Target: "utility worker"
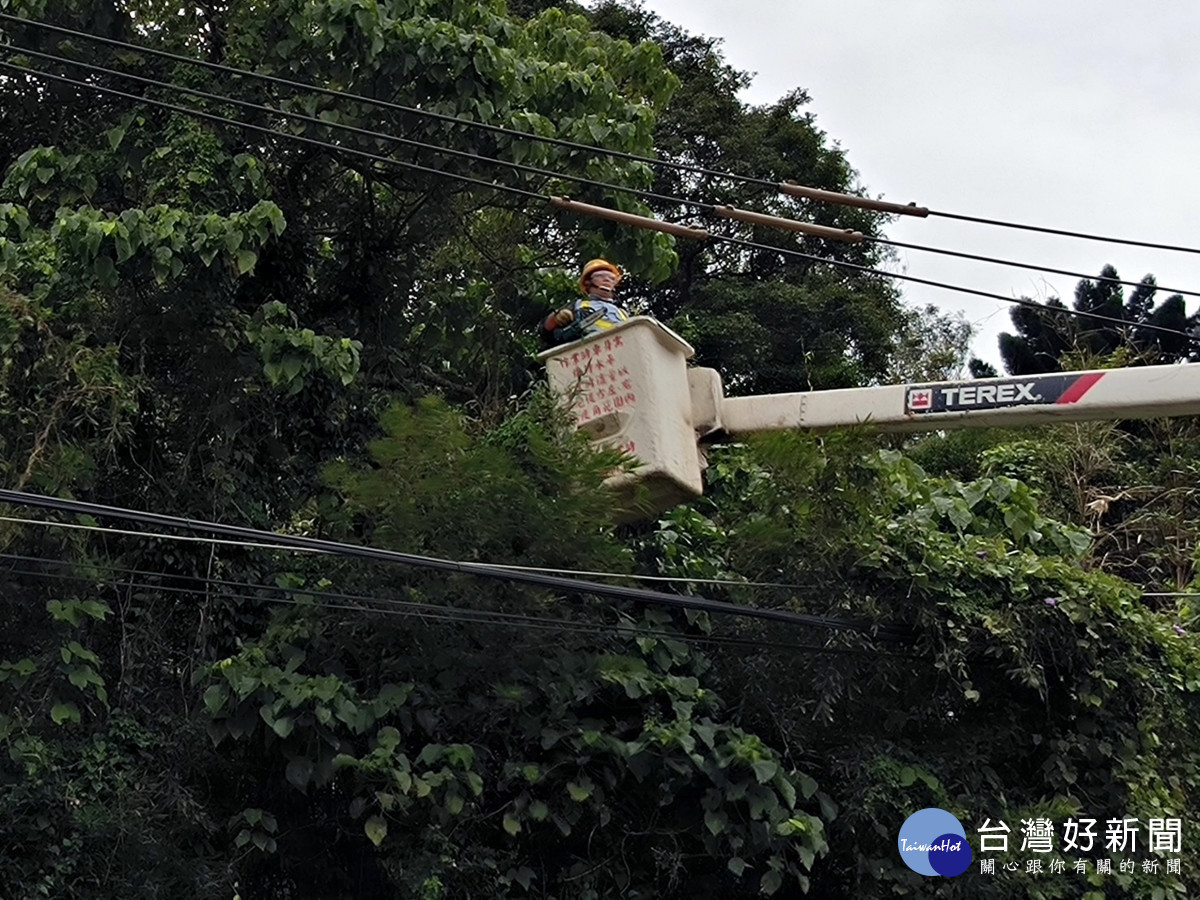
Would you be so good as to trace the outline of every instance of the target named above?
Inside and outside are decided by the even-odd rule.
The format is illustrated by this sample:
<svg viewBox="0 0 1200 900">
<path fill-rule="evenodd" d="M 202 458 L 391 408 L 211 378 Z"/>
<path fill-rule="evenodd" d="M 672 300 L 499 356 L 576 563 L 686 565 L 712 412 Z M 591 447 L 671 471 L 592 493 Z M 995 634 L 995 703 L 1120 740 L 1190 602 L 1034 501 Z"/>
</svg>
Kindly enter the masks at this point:
<svg viewBox="0 0 1200 900">
<path fill-rule="evenodd" d="M 604 259 L 592 259 L 583 266 L 579 279 L 579 288 L 585 299 L 576 300 L 571 307 L 562 308 L 551 314 L 543 323 L 542 330 L 552 343 L 560 344 L 591 336 L 611 328 L 629 318 L 628 314 L 613 301 L 614 289 L 623 277 L 620 268 Z"/>
</svg>

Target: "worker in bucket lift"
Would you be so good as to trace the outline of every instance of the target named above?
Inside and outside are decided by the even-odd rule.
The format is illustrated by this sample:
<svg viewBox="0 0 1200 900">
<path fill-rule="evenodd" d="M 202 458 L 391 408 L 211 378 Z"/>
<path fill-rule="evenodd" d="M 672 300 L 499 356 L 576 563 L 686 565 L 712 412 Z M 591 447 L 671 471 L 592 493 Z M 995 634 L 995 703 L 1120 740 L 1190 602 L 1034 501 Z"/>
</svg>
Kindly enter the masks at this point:
<svg viewBox="0 0 1200 900">
<path fill-rule="evenodd" d="M 604 259 L 592 259 L 584 265 L 579 278 L 579 286 L 584 298 L 575 301 L 571 307 L 564 307 L 551 314 L 543 323 L 542 330 L 552 344 L 561 344 L 596 335 L 628 319 L 628 314 L 613 301 L 614 290 L 622 277 L 621 269 Z"/>
</svg>

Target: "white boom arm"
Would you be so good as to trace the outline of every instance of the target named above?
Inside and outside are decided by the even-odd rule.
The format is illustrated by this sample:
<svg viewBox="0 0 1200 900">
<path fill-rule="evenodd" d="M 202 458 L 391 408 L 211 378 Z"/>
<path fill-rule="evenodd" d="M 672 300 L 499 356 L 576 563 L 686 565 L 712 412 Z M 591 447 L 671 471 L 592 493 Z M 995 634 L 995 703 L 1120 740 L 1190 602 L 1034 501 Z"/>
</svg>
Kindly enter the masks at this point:
<svg viewBox="0 0 1200 900">
<path fill-rule="evenodd" d="M 756 396 L 723 399 L 720 405 L 720 425 L 730 434 L 794 428 L 831 428 L 869 422 L 881 431 L 914 432 L 969 427 L 1022 425 L 1072 421 L 1142 418 L 1200 414 L 1200 366 L 1171 365 L 1120 369 Z"/>
<path fill-rule="evenodd" d="M 868 424 L 882 431 L 913 432 L 984 426 L 1003 426 L 1200 414 L 1200 365 L 1177 365 L 725 398 L 719 374 L 713 370 L 686 367 L 694 349 L 675 333 L 649 317 L 636 317 L 601 334 L 543 353 L 552 387 L 570 403 L 578 425 L 598 439 L 629 452 L 643 464 L 632 474 L 613 479 L 618 486 L 646 491 L 640 505 L 661 510 L 702 492 L 703 455 L 699 447 L 701 438 L 795 428 L 824 429 Z"/>
</svg>

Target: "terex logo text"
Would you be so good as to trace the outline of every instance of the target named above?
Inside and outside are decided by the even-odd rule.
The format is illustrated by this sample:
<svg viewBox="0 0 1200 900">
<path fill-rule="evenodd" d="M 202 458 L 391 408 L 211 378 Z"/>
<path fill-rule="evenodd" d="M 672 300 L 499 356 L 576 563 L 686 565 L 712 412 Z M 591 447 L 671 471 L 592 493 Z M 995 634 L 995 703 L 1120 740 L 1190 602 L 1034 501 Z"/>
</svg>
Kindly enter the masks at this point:
<svg viewBox="0 0 1200 900">
<path fill-rule="evenodd" d="M 898 847 L 902 859 L 909 868 L 923 875 L 952 877 L 961 874 L 969 867 L 974 857 L 961 824 L 953 814 L 939 808 L 925 808 L 908 817 L 900 829 Z"/>
</svg>

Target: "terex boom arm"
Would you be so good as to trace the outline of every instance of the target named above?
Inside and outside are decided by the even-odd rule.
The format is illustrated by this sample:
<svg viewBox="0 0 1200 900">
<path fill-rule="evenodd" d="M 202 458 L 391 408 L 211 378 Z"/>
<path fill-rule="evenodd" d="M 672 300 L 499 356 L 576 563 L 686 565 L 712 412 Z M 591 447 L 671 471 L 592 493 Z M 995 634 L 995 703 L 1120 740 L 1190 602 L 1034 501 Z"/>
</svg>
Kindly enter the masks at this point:
<svg viewBox="0 0 1200 900">
<path fill-rule="evenodd" d="M 723 429 L 732 434 L 786 428 L 828 428 L 870 422 L 881 431 L 912 432 L 996 425 L 1001 426 L 1106 419 L 1121 419 L 1200 414 L 1200 366 L 1167 365 L 1147 367 L 810 392 L 723 399 L 719 408 Z"/>
<path fill-rule="evenodd" d="M 625 476 L 619 483 L 646 487 L 650 504 L 661 510 L 702 492 L 703 459 L 698 442 L 706 437 L 798 428 L 825 429 L 868 423 L 881 431 L 912 432 L 995 425 L 1000 426 L 1200 414 L 1200 365 L 1178 365 L 726 398 L 717 371 L 686 366 L 694 351 L 681 337 L 649 317 L 636 317 L 602 334 L 543 353 L 552 386 L 571 403 L 578 425 L 598 439 L 626 450 L 644 463 L 631 477 Z"/>
</svg>

